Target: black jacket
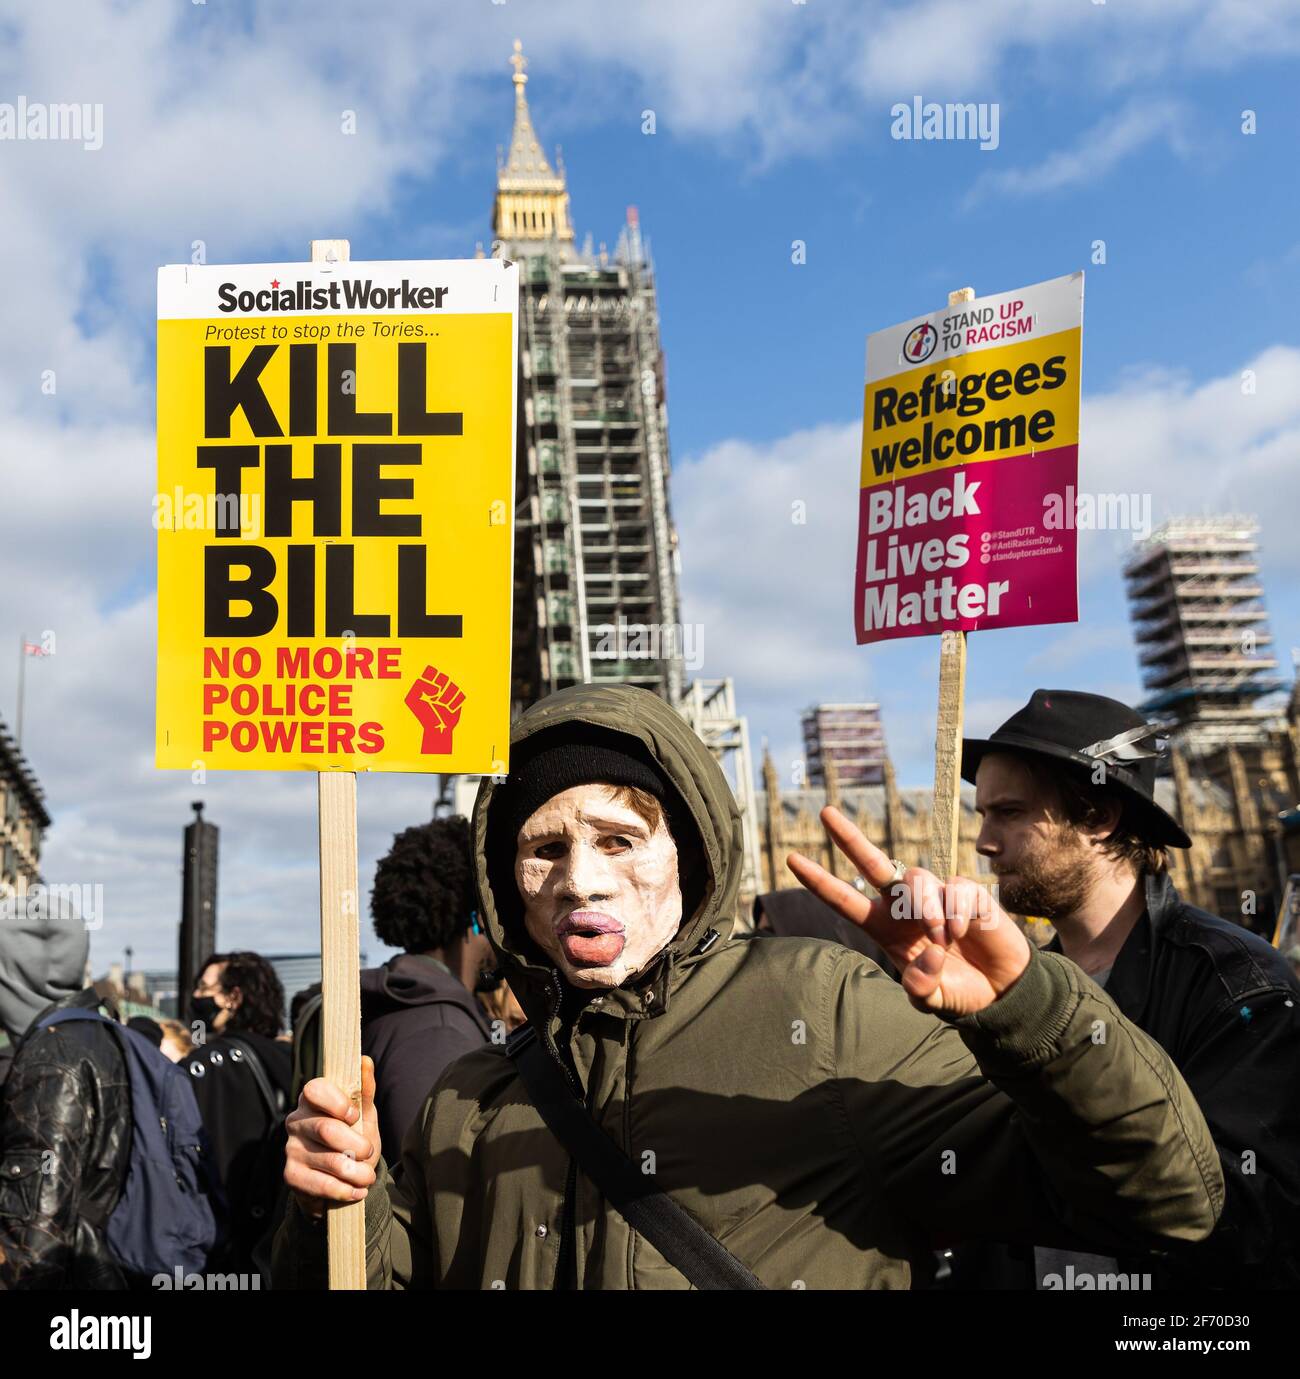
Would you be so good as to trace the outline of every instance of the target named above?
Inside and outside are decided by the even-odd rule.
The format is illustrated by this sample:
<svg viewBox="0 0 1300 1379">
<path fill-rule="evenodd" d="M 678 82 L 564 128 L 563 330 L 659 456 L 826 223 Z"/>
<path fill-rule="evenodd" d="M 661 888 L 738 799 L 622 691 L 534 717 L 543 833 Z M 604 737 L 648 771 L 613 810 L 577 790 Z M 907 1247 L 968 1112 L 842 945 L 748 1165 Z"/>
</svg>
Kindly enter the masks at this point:
<svg viewBox="0 0 1300 1379">
<path fill-rule="evenodd" d="M 1184 902 L 1166 874 L 1145 876 L 1147 907 L 1122 947 L 1104 989 L 1123 1013 L 1164 1047 L 1197 1098 L 1218 1150 L 1226 1187 L 1225 1203 L 1217 1228 L 1208 1240 L 1175 1257 L 1120 1259 L 1121 1273 L 1151 1273 L 1153 1287 L 1295 1288 L 1300 1285 L 1300 986 L 1282 955 L 1255 934 Z M 962 1287 L 1034 1287 L 1032 1253 L 996 1247 L 967 1246 L 957 1250 L 953 1273 Z"/>
<path fill-rule="evenodd" d="M 124 1289 L 129 1283 L 105 1243 L 104 1228 L 120 1196 L 129 1165 L 132 1129 L 129 1078 L 124 1055 L 112 1031 L 97 1023 L 75 1021 L 27 1034 L 19 1044 L 0 1098 L 0 1288 Z M 97 1008 L 101 999 L 90 987 L 53 1004 L 46 1011 L 68 1007 Z"/>
<path fill-rule="evenodd" d="M 282 1105 L 270 1106 L 240 1050 L 225 1033 L 193 1048 L 184 1062 L 211 1147 L 213 1165 L 223 1189 L 230 1235 L 213 1258 L 214 1267 L 250 1272 L 254 1265 L 253 1253 L 259 1240 L 273 1223 L 271 1217 L 283 1169 L 283 1119 L 290 1109 L 291 1049 L 288 1043 L 244 1031 L 232 1031 L 242 1045 L 253 1051 L 268 1079 L 273 1098 L 278 1090 Z"/>
<path fill-rule="evenodd" d="M 380 967 L 361 972 L 362 1051 L 376 1062 L 376 1108 L 385 1160 L 399 1164 L 402 1138 L 420 1111 L 432 1087 L 449 1063 L 489 1042 L 492 1033 L 480 1006 L 471 992 L 441 963 L 422 954 L 401 954 Z"/>
</svg>

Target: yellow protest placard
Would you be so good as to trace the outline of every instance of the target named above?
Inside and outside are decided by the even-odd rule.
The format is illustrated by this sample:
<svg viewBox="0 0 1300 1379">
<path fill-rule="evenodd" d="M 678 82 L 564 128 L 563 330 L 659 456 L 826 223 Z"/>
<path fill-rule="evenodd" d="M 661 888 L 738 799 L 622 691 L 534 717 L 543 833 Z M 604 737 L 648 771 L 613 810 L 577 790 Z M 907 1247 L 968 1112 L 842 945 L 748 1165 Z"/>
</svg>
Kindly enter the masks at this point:
<svg viewBox="0 0 1300 1379">
<path fill-rule="evenodd" d="M 156 764 L 164 768 L 342 770 L 490 773 L 504 771 L 508 757 L 518 276 L 515 265 L 489 258 L 475 261 L 181 266 L 160 269 L 158 307 L 158 628 Z"/>
</svg>

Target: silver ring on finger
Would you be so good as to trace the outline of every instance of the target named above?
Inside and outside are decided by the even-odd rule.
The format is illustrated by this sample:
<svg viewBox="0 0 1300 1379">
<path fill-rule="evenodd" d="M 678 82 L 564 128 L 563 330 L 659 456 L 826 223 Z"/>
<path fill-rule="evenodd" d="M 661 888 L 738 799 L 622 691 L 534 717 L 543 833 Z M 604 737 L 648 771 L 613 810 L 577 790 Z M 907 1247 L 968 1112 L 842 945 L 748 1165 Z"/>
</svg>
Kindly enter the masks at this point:
<svg viewBox="0 0 1300 1379">
<path fill-rule="evenodd" d="M 876 887 L 878 894 L 883 895 L 889 894 L 894 886 L 902 880 L 906 870 L 905 863 L 895 858 L 888 859 L 893 867 L 893 873 L 888 880 Z"/>
</svg>

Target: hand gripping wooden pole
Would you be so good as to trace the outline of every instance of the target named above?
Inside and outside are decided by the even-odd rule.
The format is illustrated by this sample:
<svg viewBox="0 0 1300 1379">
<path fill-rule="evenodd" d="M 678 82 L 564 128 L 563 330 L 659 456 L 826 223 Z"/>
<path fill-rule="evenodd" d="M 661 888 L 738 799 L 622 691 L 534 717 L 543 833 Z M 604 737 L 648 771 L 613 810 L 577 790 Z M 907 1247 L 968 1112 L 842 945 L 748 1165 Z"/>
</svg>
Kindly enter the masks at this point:
<svg viewBox="0 0 1300 1379">
<path fill-rule="evenodd" d="M 961 755 L 964 715 L 964 689 L 967 653 L 967 633 L 959 631 L 944 631 L 941 637 L 938 707 L 936 727 L 935 766 L 929 870 L 942 880 L 956 873 L 960 817 Z M 955 306 L 974 299 L 974 289 L 968 287 L 949 293 L 949 306 Z"/>
<path fill-rule="evenodd" d="M 361 1063 L 359 965 L 359 912 L 357 875 L 356 780 L 355 772 L 334 771 L 318 773 L 321 944 L 323 1076 L 345 1091 L 354 1107 L 361 1110 Z M 365 1253 L 365 1202 L 331 1207 L 327 1213 L 329 1284 L 330 1290 L 364 1290 L 366 1286 Z M 347 240 L 312 241 L 311 256 L 313 263 L 347 262 L 351 253 Z"/>
</svg>

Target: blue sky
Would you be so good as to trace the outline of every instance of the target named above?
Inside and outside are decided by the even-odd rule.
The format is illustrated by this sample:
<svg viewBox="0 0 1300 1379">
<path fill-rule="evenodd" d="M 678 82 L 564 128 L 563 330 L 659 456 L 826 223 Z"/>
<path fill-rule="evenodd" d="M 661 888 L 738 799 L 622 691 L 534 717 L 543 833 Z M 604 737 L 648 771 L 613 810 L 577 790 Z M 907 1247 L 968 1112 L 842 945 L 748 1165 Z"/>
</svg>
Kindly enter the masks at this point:
<svg viewBox="0 0 1300 1379">
<path fill-rule="evenodd" d="M 186 260 L 200 238 L 212 263 L 303 258 L 309 237 L 348 236 L 355 259 L 460 256 L 488 237 L 496 151 L 511 131 L 510 41 L 524 40 L 533 120 L 548 151 L 562 143 L 578 236 L 614 244 L 628 204 L 637 205 L 656 260 L 668 371 L 674 509 L 683 548 L 683 617 L 703 627 L 706 676 L 734 675 L 740 707 L 789 780 L 798 758 L 798 710 L 815 699 L 878 698 L 902 781 L 929 780 L 937 645 L 930 639 L 856 648 L 850 621 L 865 334 L 941 305 L 954 286 L 995 293 L 1086 268 L 1081 488 L 1149 496 L 1155 522 L 1177 512 L 1248 511 L 1262 518 L 1266 589 L 1284 674 L 1300 638 L 1295 519 L 1300 513 L 1300 345 L 1292 306 L 1300 240 L 1293 175 L 1300 132 L 1300 3 L 1169 0 L 879 4 L 831 0 L 601 5 L 592 0 L 447 7 L 284 5 L 273 13 L 211 1 L 200 6 L 85 4 L 75 15 L 0 5 L 13 38 L 0 57 L 0 99 L 102 102 L 104 149 L 0 142 L 8 329 L 0 344 L 0 713 L 10 720 L 17 634 L 55 630 L 59 654 L 30 668 L 25 746 L 51 800 L 48 878 L 104 884 L 107 920 L 93 938 L 98 967 L 130 943 L 149 966 L 173 960 L 181 826 L 200 795 L 223 832 L 221 943 L 284 951 L 316 945 L 314 782 L 308 776 L 214 775 L 203 787 L 153 770 L 153 286 L 158 264 Z M 1042 683 L 1136 697 L 1140 692 L 1118 568 L 1131 534 L 1083 533 L 1080 624 L 982 634 L 971 639 L 967 727 L 990 730 Z M 891 139 L 891 105 L 914 99 L 997 103 L 999 146 Z M 432 780 L 384 776 L 360 782 L 362 886 L 395 830 L 426 815 Z M 54 397 L 38 386 L 44 369 L 59 377 Z M 356 112 L 357 134 L 340 134 L 344 110 Z M 806 526 L 789 521 L 793 502 L 807 504 Z"/>
</svg>

